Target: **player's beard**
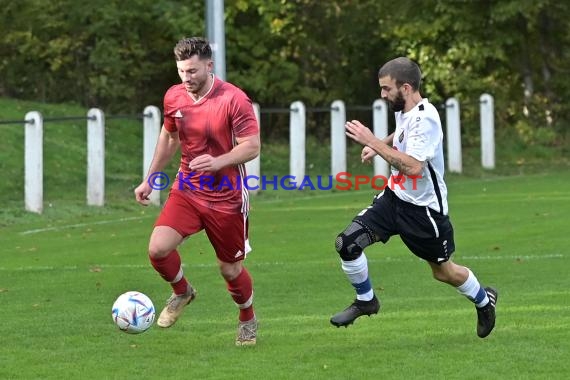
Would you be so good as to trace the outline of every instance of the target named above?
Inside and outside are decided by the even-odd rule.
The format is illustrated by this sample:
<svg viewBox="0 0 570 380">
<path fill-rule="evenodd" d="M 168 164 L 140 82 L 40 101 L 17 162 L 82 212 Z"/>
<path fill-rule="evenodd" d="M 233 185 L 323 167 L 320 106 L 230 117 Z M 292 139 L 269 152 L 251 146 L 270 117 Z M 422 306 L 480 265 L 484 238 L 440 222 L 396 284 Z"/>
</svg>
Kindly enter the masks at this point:
<svg viewBox="0 0 570 380">
<path fill-rule="evenodd" d="M 399 90 L 398 89 L 398 94 L 394 100 L 392 101 L 388 100 L 388 103 L 391 110 L 395 112 L 398 112 L 403 110 L 405 106 L 405 100 L 401 91 Z"/>
<path fill-rule="evenodd" d="M 188 93 L 191 93 L 196 95 L 197 96 L 202 90 L 206 84 L 208 79 L 208 77 L 206 77 L 202 80 L 195 80 L 184 82 L 185 88 Z"/>
</svg>

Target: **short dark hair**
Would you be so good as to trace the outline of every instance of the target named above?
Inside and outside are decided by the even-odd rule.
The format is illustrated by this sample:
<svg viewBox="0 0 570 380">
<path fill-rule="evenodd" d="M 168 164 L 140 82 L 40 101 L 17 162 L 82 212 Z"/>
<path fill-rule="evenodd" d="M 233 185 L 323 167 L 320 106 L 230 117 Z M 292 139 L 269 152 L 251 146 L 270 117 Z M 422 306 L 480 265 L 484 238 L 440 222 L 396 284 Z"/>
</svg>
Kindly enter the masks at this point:
<svg viewBox="0 0 570 380">
<path fill-rule="evenodd" d="M 200 59 L 211 59 L 212 55 L 211 47 L 207 39 L 200 37 L 191 37 L 182 39 L 178 42 L 174 48 L 174 54 L 176 61 L 182 61 L 190 58 L 196 54 Z"/>
<path fill-rule="evenodd" d="M 421 77 L 422 75 L 419 66 L 414 62 L 408 58 L 404 57 L 398 57 L 387 62 L 381 67 L 378 73 L 378 78 L 386 77 L 388 76 L 395 80 L 398 87 L 407 82 L 414 90 L 419 91 L 421 84 Z"/>
</svg>

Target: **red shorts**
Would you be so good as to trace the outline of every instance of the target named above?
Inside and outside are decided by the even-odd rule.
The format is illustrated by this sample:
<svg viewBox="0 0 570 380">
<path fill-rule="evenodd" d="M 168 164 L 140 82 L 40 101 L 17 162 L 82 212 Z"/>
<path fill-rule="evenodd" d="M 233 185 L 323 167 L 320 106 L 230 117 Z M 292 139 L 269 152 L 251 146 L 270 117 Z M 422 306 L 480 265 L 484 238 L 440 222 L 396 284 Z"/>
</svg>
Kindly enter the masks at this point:
<svg viewBox="0 0 570 380">
<path fill-rule="evenodd" d="M 204 229 L 216 253 L 218 259 L 224 262 L 236 262 L 243 259 L 251 249 L 248 239 L 248 223 L 247 214 L 239 212 L 231 213 L 212 209 L 206 205 L 209 203 L 197 201 L 195 197 L 190 197 L 188 192 L 172 190 L 160 214 L 155 222 L 155 226 L 168 226 L 175 229 L 184 239 Z"/>
</svg>

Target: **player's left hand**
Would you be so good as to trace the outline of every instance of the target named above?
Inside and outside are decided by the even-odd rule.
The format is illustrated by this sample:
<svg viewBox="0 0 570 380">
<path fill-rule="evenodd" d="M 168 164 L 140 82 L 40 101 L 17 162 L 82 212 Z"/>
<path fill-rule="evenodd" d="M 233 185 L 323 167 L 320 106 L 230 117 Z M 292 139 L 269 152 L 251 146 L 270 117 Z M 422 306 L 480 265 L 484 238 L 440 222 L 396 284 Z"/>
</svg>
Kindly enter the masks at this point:
<svg viewBox="0 0 570 380">
<path fill-rule="evenodd" d="M 375 137 L 372 131 L 360 122 L 355 120 L 345 122 L 346 135 L 350 138 L 359 143 L 363 145 L 369 145 L 373 140 L 374 142 Z"/>
<path fill-rule="evenodd" d="M 190 161 L 188 166 L 192 171 L 211 172 L 217 172 L 220 168 L 218 164 L 218 160 L 214 157 L 208 154 L 204 154 L 197 157 Z"/>
<path fill-rule="evenodd" d="M 377 154 L 373 149 L 367 146 L 364 146 L 361 153 L 361 159 L 362 163 L 369 164 L 373 163 L 372 162 L 372 160 Z"/>
</svg>

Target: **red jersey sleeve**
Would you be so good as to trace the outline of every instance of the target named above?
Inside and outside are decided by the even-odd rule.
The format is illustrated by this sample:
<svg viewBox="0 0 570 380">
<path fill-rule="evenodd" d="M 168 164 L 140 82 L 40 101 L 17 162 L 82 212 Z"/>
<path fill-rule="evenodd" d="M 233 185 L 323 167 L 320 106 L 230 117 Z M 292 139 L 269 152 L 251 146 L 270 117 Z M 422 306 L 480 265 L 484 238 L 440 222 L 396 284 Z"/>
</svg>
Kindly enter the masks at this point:
<svg viewBox="0 0 570 380">
<path fill-rule="evenodd" d="M 244 92 L 236 88 L 235 94 L 230 108 L 231 120 L 231 126 L 235 136 L 238 137 L 245 137 L 255 135 L 259 133 L 258 123 L 255 115 L 252 102 Z"/>
<path fill-rule="evenodd" d="M 178 130 L 175 123 L 175 113 L 177 109 L 176 106 L 176 97 L 174 94 L 176 91 L 176 86 L 172 86 L 166 93 L 164 97 L 163 103 L 164 109 L 164 125 L 165 129 L 169 132 L 174 132 Z"/>
</svg>

